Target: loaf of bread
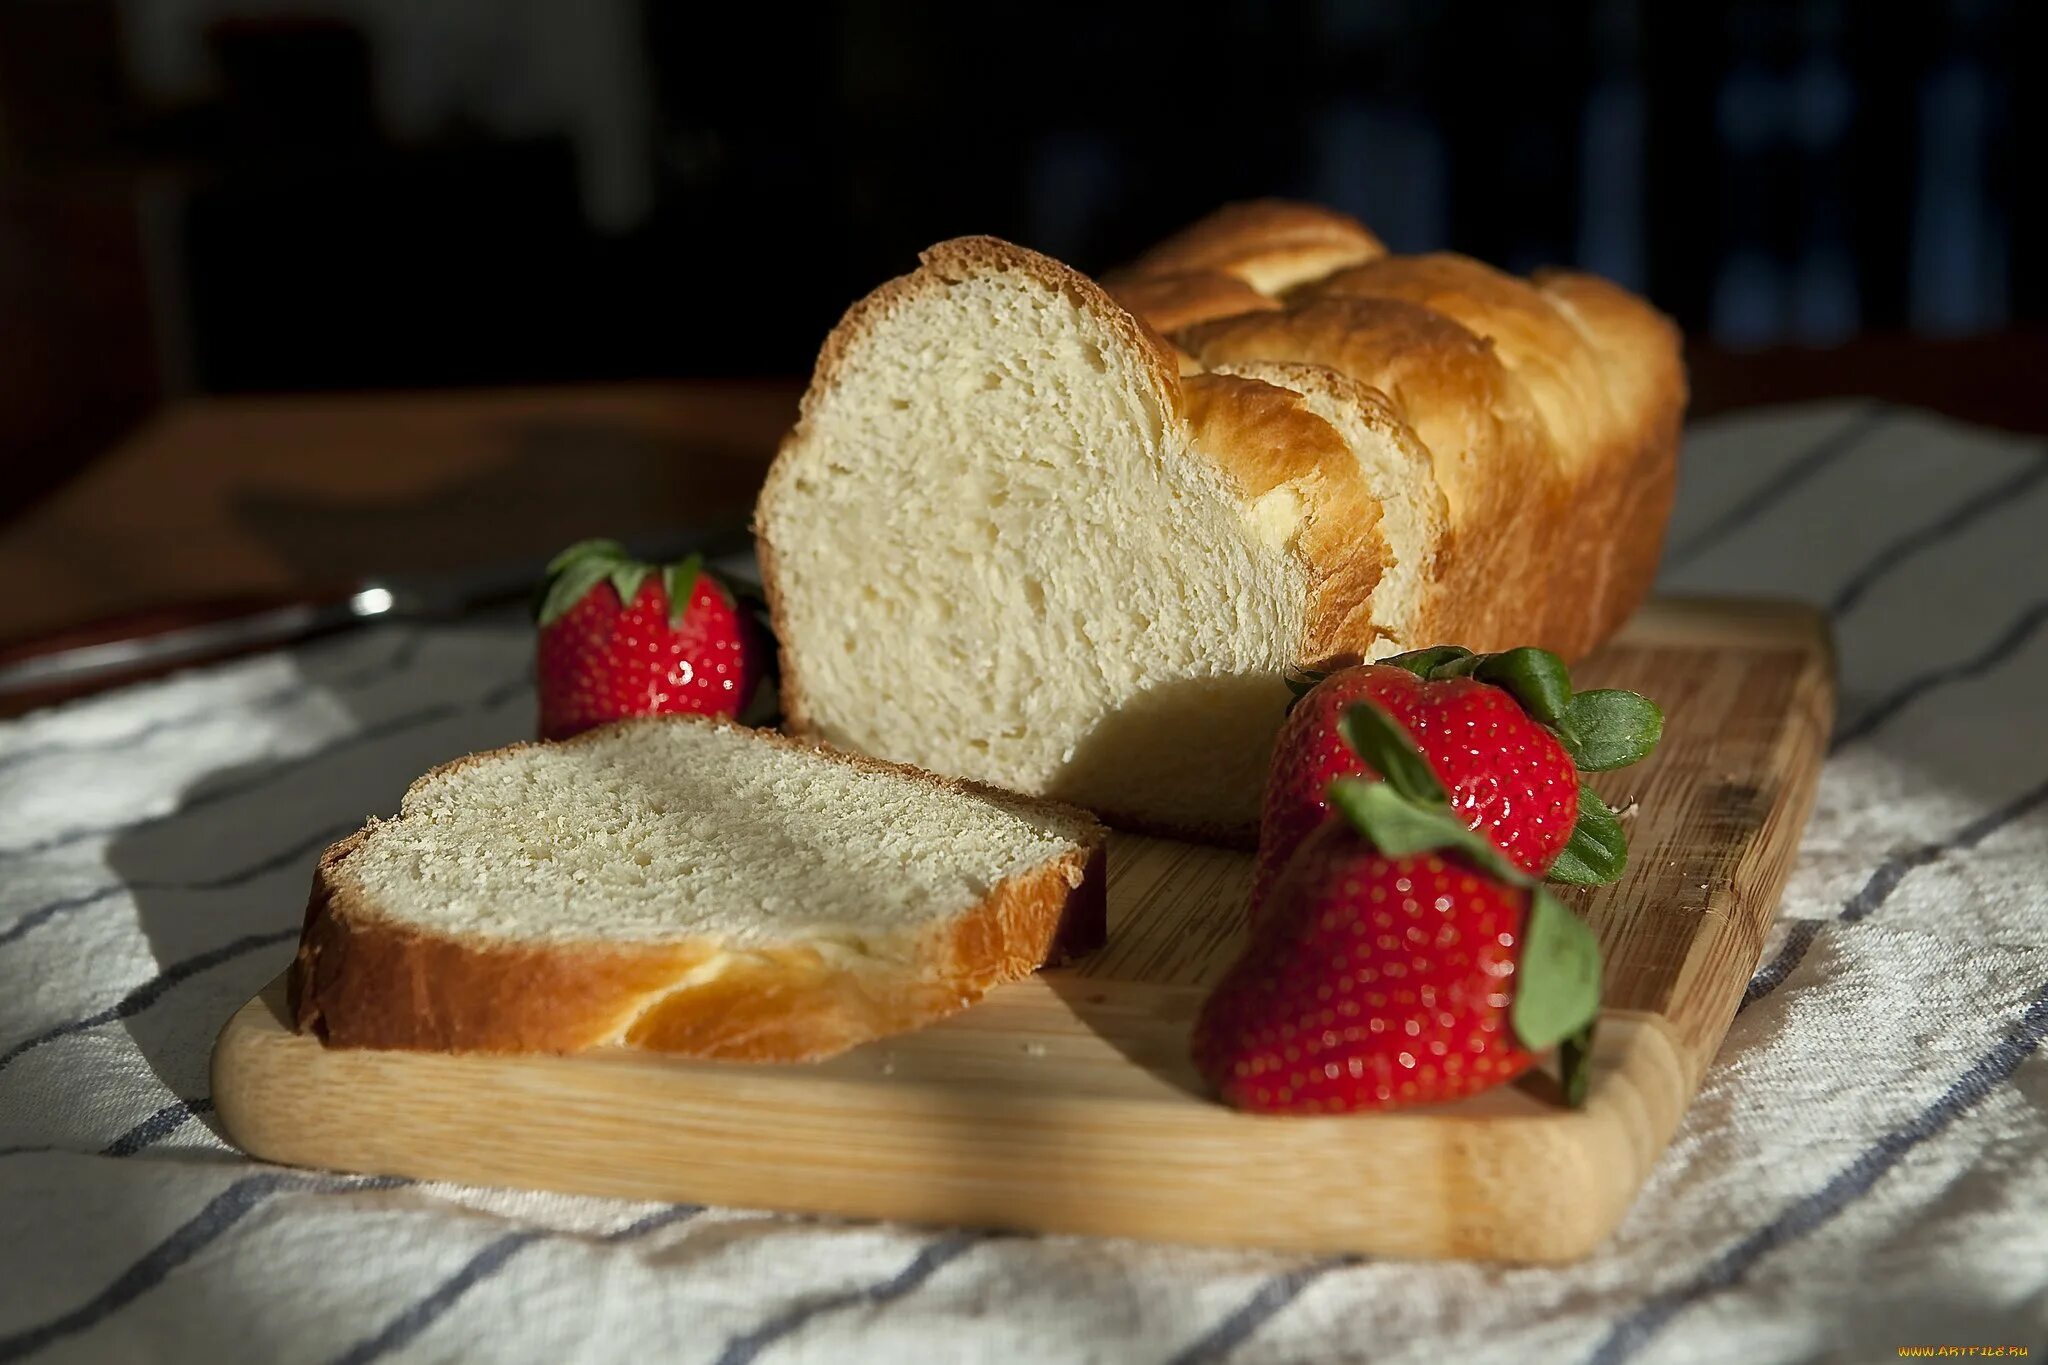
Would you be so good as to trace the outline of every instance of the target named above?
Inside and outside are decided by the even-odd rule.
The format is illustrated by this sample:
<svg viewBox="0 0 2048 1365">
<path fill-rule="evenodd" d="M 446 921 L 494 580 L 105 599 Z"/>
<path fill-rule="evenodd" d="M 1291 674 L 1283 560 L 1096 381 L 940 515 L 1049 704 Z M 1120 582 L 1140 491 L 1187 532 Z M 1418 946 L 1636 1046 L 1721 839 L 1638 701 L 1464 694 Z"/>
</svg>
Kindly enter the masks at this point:
<svg viewBox="0 0 2048 1365">
<path fill-rule="evenodd" d="M 1263 203 L 1230 207 L 1154 249 L 1103 287 L 1051 259 L 991 238 L 949 240 L 855 306 L 827 340 L 797 421 L 770 474 L 755 516 L 765 584 L 783 647 L 786 724 L 831 744 L 1088 806 L 1118 824 L 1193 837 L 1244 842 L 1253 832 L 1268 753 L 1288 699 L 1287 674 L 1447 641 L 1482 650 L 1537 643 L 1574 659 L 1608 636 L 1641 601 L 1654 571 L 1670 500 L 1685 387 L 1675 331 L 1641 300 L 1585 274 L 1546 273 L 1524 282 L 1457 255 L 1392 256 L 1358 223 L 1312 206 Z"/>
<path fill-rule="evenodd" d="M 812 746 L 717 719 L 677 716 L 612 725 L 559 744 L 522 745 L 466 758 L 429 773 L 410 788 L 395 819 L 375 822 L 327 851 L 318 868 L 289 990 L 297 1023 L 335 1045 L 461 1051 L 573 1051 L 608 1044 L 751 1062 L 813 1059 L 946 1016 L 1045 963 L 1098 946 L 1103 936 L 1103 829 L 1085 813 Z"/>
</svg>

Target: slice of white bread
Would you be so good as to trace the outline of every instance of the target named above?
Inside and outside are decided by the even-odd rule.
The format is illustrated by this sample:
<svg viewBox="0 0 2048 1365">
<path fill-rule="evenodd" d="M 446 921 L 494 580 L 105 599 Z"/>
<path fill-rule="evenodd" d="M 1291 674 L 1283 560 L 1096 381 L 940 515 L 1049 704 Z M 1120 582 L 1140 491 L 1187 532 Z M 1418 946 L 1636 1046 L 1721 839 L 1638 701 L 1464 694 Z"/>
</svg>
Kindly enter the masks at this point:
<svg viewBox="0 0 2048 1365">
<path fill-rule="evenodd" d="M 831 753 L 725 721 L 680 716 L 611 725 L 560 744 L 527 744 L 467 757 L 426 774 L 407 791 L 397 818 L 375 822 L 327 851 L 318 868 L 290 988 L 296 1022 L 334 1045 L 466 1051 L 572 1051 L 614 1043 L 706 1058 L 766 1061 L 810 1060 L 939 1019 L 1047 962 L 1098 947 L 1103 937 L 1103 829 L 1087 814 L 868 759 Z"/>
<path fill-rule="evenodd" d="M 1575 659 L 1613 631 L 1647 591 L 1668 509 L 1684 388 L 1674 330 L 1638 299 L 1582 275 L 1515 280 L 1460 258 L 1392 257 L 1357 223 L 1309 206 L 1263 204 L 1227 211 L 1152 252 L 1120 280 L 1122 302 L 1059 262 L 992 238 L 955 239 L 924 252 L 920 268 L 858 302 L 826 342 L 799 416 L 764 487 L 754 526 L 782 651 L 787 726 L 836 745 L 1088 806 L 1118 824 L 1199 838 L 1245 840 L 1253 833 L 1267 759 L 1288 698 L 1285 674 L 1442 642 L 1484 650 L 1536 643 Z"/>
</svg>

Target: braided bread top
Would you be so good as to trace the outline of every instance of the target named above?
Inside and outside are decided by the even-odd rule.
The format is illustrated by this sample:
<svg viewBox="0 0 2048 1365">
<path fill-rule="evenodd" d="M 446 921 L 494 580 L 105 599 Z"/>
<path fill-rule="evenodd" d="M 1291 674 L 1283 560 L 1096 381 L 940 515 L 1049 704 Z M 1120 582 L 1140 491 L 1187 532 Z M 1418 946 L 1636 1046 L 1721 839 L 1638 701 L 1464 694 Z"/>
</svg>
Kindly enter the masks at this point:
<svg viewBox="0 0 2048 1365">
<path fill-rule="evenodd" d="M 1339 213 L 1307 204 L 1262 201 L 1226 207 L 1170 238 L 1106 280 L 1112 295 L 1175 345 L 1184 374 L 1269 361 L 1325 367 L 1368 387 L 1426 448 L 1450 517 L 1440 557 L 1437 626 L 1475 648 L 1541 642 L 1570 657 L 1584 653 L 1613 631 L 1642 598 L 1655 567 L 1671 496 L 1685 385 L 1676 330 L 1642 300 L 1590 275 L 1550 270 L 1523 281 L 1459 254 L 1393 255 L 1364 226 Z"/>
</svg>

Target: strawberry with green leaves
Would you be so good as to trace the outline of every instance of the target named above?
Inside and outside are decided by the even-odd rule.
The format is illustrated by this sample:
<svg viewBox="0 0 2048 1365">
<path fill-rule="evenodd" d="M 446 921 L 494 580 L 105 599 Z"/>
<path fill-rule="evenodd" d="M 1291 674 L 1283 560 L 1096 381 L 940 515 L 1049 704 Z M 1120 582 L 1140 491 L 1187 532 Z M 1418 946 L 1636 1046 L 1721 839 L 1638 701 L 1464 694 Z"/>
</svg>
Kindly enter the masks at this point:
<svg viewBox="0 0 2048 1365">
<path fill-rule="evenodd" d="M 1389 784 L 1352 776 L 1333 783 L 1329 798 L 1337 813 L 1306 838 L 1272 888 L 1267 915 L 1199 1012 L 1192 1052 L 1200 1072 L 1228 1104 L 1257 1112 L 1324 1114 L 1377 1110 L 1456 1099 L 1517 1078 L 1557 1046 L 1567 1102 L 1583 1099 L 1591 1028 L 1599 1007 L 1600 954 L 1590 929 L 1537 882 L 1445 808 L 1414 803 Z"/>
<path fill-rule="evenodd" d="M 588 540 L 570 547 L 551 561 L 538 603 L 537 674 L 540 737 L 553 741 L 626 717 L 687 712 L 735 716 L 748 704 L 769 668 L 770 646 L 761 628 L 721 582 L 703 569 L 699 555 L 659 567 L 636 560 L 615 540 Z"/>
<path fill-rule="evenodd" d="M 1384 777 L 1417 802 L 1447 808 L 1489 839 L 1522 872 L 1570 884 L 1604 884 L 1618 878 L 1626 862 L 1627 841 L 1613 813 L 1579 774 L 1621 767 L 1646 757 L 1661 736 L 1662 716 L 1655 704 L 1635 693 L 1609 689 L 1574 692 L 1566 666 L 1550 652 L 1526 647 L 1487 655 L 1443 645 L 1308 679 L 1276 742 L 1262 813 L 1252 912 L 1256 920 L 1278 874 L 1297 847 L 1330 816 L 1326 794 L 1333 779 L 1352 776 Z"/>
</svg>

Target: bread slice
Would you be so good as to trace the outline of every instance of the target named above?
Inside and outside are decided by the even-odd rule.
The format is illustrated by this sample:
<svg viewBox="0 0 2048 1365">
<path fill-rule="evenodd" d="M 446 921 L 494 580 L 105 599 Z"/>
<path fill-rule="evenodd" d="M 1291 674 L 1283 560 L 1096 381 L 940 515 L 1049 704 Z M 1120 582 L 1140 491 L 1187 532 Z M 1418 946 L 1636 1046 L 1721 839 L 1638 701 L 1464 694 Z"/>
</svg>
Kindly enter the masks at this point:
<svg viewBox="0 0 2048 1365">
<path fill-rule="evenodd" d="M 376 822 L 328 850 L 318 866 L 290 989 L 296 1022 L 334 1045 L 445 1050 L 567 1052 L 615 1043 L 698 1057 L 759 1061 L 809 1060 L 941 1018 L 1047 962 L 1097 947 L 1103 938 L 1104 832 L 1088 815 L 712 719 L 673 717 L 616 724 L 560 744 L 525 744 L 469 757 L 430 772 L 408 790 L 396 818 Z"/>
<path fill-rule="evenodd" d="M 1445 609 L 1441 555 L 1447 536 L 1449 507 L 1433 472 L 1429 453 L 1378 392 L 1326 367 L 1251 360 L 1238 365 L 1218 365 L 1212 373 L 1183 382 L 1199 446 L 1226 450 L 1248 439 L 1209 429 L 1218 405 L 1205 400 L 1207 387 L 1227 379 L 1251 380 L 1289 393 L 1288 407 L 1328 429 L 1355 463 L 1377 515 L 1377 533 L 1384 550 L 1373 585 L 1366 620 L 1343 621 L 1330 611 L 1311 612 L 1320 632 L 1308 641 L 1303 654 L 1318 665 L 1435 643 L 1439 617 Z M 1303 537 L 1326 540 L 1324 545 L 1305 544 L 1310 562 L 1335 566 L 1361 558 L 1364 526 L 1324 510 Z M 1258 404 L 1233 404 L 1240 418 L 1257 411 Z M 1276 423 L 1268 435 L 1284 430 Z"/>
</svg>

